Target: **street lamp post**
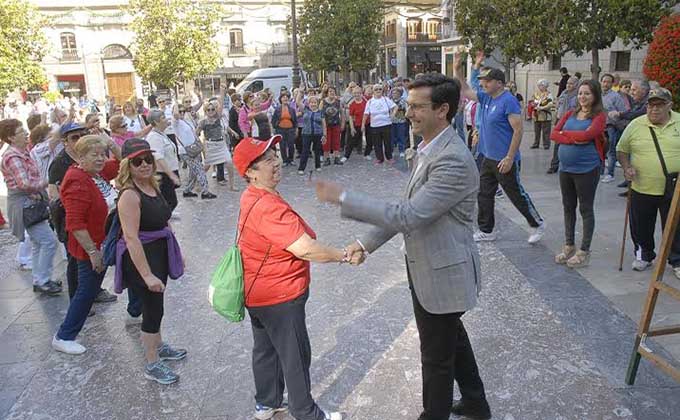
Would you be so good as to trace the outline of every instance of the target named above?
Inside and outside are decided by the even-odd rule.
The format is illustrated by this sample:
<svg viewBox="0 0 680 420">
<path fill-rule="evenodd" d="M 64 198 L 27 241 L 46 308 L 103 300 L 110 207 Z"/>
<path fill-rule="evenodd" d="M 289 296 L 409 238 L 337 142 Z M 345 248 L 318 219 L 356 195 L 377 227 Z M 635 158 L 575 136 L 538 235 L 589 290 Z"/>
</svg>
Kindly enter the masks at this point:
<svg viewBox="0 0 680 420">
<path fill-rule="evenodd" d="M 293 63 L 292 68 L 293 76 L 292 78 L 293 88 L 299 88 L 301 80 L 300 75 L 300 71 L 298 53 L 297 36 L 297 32 L 296 9 L 295 0 L 291 0 L 291 27 L 292 31 Z"/>
</svg>

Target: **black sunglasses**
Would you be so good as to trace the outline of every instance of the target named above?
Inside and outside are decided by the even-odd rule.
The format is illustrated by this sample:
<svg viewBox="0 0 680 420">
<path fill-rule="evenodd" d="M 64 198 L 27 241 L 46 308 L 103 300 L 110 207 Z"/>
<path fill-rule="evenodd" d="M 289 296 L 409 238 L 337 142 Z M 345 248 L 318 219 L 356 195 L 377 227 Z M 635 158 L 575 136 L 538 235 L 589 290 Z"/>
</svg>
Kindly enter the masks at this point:
<svg viewBox="0 0 680 420">
<path fill-rule="evenodd" d="M 67 138 L 68 141 L 76 141 L 80 139 L 81 138 L 81 134 L 71 134 L 73 135 L 68 135 Z"/>
<path fill-rule="evenodd" d="M 207 111 L 215 111 L 215 108 L 207 108 Z"/>
<path fill-rule="evenodd" d="M 178 112 L 180 113 L 184 113 L 187 111 L 183 109 L 179 109 Z"/>
<path fill-rule="evenodd" d="M 145 162 L 149 165 L 151 165 L 154 163 L 154 159 L 153 155 L 149 154 L 145 154 L 147 155 L 137 156 L 131 159 L 131 163 L 134 167 L 138 167 L 143 163 L 141 162 Z"/>
</svg>

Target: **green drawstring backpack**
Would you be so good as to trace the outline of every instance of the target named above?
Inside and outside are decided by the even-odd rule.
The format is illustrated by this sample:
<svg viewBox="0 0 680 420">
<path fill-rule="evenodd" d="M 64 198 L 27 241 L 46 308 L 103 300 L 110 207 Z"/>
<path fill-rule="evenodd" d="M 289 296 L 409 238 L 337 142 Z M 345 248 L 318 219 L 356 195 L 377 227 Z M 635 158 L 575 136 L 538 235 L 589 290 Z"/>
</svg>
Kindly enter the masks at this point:
<svg viewBox="0 0 680 420">
<path fill-rule="evenodd" d="M 227 251 L 214 271 L 208 292 L 208 299 L 212 307 L 216 312 L 224 317 L 231 322 L 239 322 L 243 320 L 245 315 L 244 276 L 242 258 L 238 244 L 242 231 L 238 233 L 238 224 L 237 226 L 237 236 L 234 244 Z M 249 294 L 269 254 L 270 246 L 257 272 L 248 294 Z M 259 197 L 249 211 L 244 221 L 244 228 L 250 213 L 259 200 Z"/>
</svg>

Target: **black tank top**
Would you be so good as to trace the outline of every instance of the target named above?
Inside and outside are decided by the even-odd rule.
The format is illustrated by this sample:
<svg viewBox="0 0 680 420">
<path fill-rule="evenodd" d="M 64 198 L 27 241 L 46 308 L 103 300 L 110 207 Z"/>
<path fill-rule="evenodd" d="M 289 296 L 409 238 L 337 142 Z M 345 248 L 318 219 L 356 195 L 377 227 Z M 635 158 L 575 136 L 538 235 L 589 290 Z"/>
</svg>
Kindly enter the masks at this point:
<svg viewBox="0 0 680 420">
<path fill-rule="evenodd" d="M 140 196 L 140 218 L 139 231 L 154 231 L 161 230 L 166 227 L 171 216 L 172 212 L 168 204 L 159 192 L 157 192 L 155 197 L 146 194 L 138 188 L 134 187 Z"/>
</svg>

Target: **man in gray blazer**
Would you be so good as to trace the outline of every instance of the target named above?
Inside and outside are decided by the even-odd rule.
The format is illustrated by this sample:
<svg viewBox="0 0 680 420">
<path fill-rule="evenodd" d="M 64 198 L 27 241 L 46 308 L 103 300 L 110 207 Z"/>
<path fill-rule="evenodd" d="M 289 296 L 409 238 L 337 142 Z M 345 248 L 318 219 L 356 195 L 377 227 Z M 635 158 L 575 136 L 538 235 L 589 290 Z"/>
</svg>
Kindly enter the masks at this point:
<svg viewBox="0 0 680 420">
<path fill-rule="evenodd" d="M 474 159 L 463 141 L 451 127 L 451 120 L 456 113 L 460 96 L 460 82 L 440 74 L 427 74 L 413 81 L 409 89 L 407 117 L 411 120 L 414 134 L 422 136 L 406 191 L 400 200 L 384 201 L 368 194 L 343 189 L 340 185 L 328 182 L 317 182 L 317 195 L 320 200 L 341 205 L 342 216 L 374 225 L 372 230 L 347 247 L 355 263 L 363 261 L 364 252 L 370 254 L 399 233 L 403 233 L 407 274 L 421 343 L 424 410 L 418 420 L 447 420 L 451 412 L 477 419 L 488 419 L 491 415 L 473 352 L 460 316 L 475 306 L 481 287 L 481 279 L 479 255 L 473 236 L 474 211 L 479 187 L 479 176 Z M 463 398 L 452 407 L 454 379 L 458 384 Z"/>
</svg>

